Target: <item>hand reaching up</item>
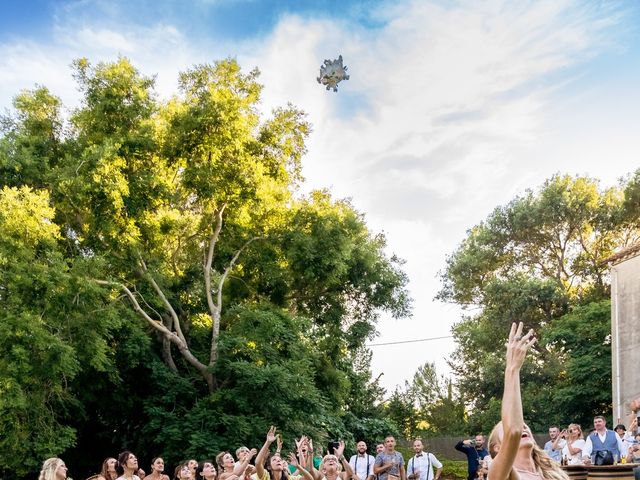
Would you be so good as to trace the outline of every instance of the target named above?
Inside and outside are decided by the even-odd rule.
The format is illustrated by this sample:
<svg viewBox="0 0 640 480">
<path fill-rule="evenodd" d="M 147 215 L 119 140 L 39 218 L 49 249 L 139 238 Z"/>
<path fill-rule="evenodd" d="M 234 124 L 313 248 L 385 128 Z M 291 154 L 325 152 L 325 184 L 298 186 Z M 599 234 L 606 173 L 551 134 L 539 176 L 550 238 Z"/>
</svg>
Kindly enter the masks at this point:
<svg viewBox="0 0 640 480">
<path fill-rule="evenodd" d="M 523 327 L 523 323 L 521 322 L 518 324 L 514 323 L 512 324 L 507 345 L 506 362 L 506 366 L 519 370 L 523 363 L 528 350 L 536 341 L 533 330 L 529 330 L 525 335 L 522 335 Z"/>
</svg>

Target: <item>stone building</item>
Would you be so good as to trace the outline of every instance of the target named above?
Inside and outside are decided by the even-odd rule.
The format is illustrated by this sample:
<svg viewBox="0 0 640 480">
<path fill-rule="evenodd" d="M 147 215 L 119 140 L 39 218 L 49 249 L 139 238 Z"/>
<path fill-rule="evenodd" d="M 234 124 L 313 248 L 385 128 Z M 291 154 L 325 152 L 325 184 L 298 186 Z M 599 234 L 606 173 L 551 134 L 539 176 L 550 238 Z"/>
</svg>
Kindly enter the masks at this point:
<svg viewBox="0 0 640 480">
<path fill-rule="evenodd" d="M 626 424 L 630 411 L 628 404 L 629 400 L 640 396 L 640 243 L 635 243 L 605 260 L 611 264 L 611 289 L 612 309 L 611 313 L 612 343 L 612 382 L 613 416 L 614 421 L 619 418 Z"/>
</svg>

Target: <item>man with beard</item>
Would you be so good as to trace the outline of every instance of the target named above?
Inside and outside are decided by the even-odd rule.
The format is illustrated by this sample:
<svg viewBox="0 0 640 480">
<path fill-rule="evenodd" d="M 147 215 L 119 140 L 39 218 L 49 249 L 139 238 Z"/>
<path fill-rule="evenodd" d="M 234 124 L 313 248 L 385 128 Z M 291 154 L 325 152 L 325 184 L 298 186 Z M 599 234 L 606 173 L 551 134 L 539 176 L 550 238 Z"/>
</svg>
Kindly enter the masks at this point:
<svg viewBox="0 0 640 480">
<path fill-rule="evenodd" d="M 457 443 L 454 448 L 467 456 L 468 466 L 468 480 L 474 480 L 477 472 L 482 460 L 489 455 L 488 451 L 484 447 L 484 439 L 483 435 L 476 435 L 474 440 L 466 439 L 468 440 L 462 440 Z"/>
<path fill-rule="evenodd" d="M 350 458 L 349 463 L 354 472 L 353 480 L 373 480 L 374 476 L 375 476 L 373 470 L 375 462 L 375 458 L 367 453 L 367 444 L 363 441 L 359 441 L 356 446 L 357 453 Z"/>
</svg>

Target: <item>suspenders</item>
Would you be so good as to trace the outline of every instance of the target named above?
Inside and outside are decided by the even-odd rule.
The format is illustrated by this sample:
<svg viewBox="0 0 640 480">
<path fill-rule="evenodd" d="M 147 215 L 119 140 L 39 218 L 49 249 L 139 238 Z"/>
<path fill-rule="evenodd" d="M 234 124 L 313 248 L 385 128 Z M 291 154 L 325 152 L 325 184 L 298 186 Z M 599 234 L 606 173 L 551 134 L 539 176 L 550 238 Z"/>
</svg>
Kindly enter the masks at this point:
<svg viewBox="0 0 640 480">
<path fill-rule="evenodd" d="M 366 480 L 366 477 L 370 476 L 369 475 L 369 470 L 370 460 L 371 456 L 367 453 L 365 453 L 367 457 L 366 476 L 365 478 L 360 480 Z M 355 459 L 354 466 L 354 471 L 357 475 L 357 466 L 358 456 L 357 454 Z"/>
<path fill-rule="evenodd" d="M 423 454 L 426 455 L 428 461 L 427 472 L 427 480 L 429 479 L 429 477 L 431 470 L 431 464 L 430 457 L 428 452 L 427 452 Z M 412 473 L 415 473 L 415 458 L 417 457 L 413 456 L 411 460 L 411 467 Z"/>
</svg>

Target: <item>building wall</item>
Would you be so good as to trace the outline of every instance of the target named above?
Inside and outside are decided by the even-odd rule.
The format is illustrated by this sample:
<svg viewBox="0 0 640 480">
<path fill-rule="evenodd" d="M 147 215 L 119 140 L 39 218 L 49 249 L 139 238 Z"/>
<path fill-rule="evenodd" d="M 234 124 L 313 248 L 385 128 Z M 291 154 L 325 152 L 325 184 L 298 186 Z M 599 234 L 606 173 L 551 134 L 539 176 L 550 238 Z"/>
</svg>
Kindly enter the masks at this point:
<svg viewBox="0 0 640 480">
<path fill-rule="evenodd" d="M 619 418 L 626 424 L 630 411 L 628 405 L 629 400 L 640 396 L 640 255 L 623 261 L 611 267 L 612 319 L 612 362 L 613 416 L 614 420 Z"/>
</svg>

